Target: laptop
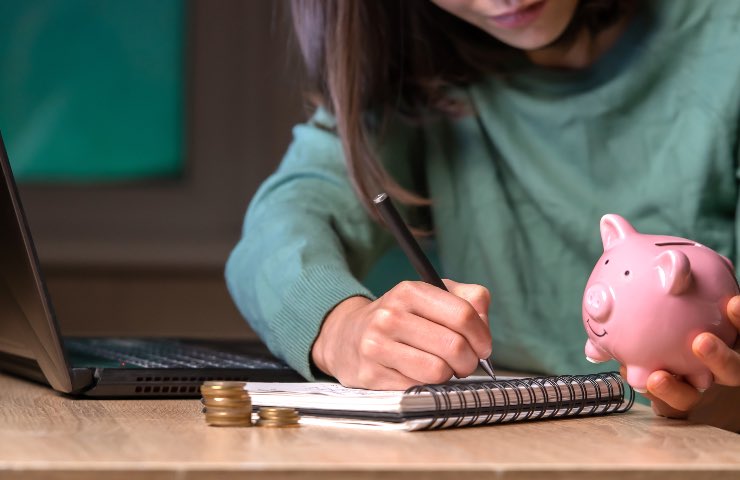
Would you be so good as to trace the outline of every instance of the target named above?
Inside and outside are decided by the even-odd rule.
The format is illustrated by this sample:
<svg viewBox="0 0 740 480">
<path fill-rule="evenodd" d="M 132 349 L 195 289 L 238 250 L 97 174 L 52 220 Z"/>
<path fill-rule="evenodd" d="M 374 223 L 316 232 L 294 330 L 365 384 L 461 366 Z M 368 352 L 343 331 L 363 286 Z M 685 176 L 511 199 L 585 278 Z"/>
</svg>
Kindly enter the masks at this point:
<svg viewBox="0 0 740 480">
<path fill-rule="evenodd" d="M 198 397 L 200 384 L 207 380 L 274 381 L 303 381 L 302 377 L 284 363 L 271 355 L 264 345 L 256 341 L 203 341 L 179 339 L 113 338 L 65 338 L 60 333 L 50 298 L 48 294 L 2 138 L 0 133 L 0 164 L 2 175 L 0 182 L 0 370 L 49 385 L 57 391 L 67 395 L 103 398 L 144 397 Z"/>
</svg>

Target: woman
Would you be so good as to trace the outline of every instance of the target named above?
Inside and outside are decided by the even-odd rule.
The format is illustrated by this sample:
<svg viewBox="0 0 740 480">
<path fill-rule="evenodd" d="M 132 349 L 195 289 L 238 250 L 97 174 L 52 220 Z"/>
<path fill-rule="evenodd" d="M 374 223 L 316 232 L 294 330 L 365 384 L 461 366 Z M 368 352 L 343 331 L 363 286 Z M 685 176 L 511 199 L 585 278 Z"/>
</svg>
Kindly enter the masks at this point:
<svg viewBox="0 0 740 480">
<path fill-rule="evenodd" d="M 499 366 L 544 373 L 581 373 L 590 368 L 583 355 L 585 335 L 580 319 L 580 302 L 586 279 L 601 251 L 597 227 L 600 216 L 610 211 L 625 216 L 639 231 L 692 238 L 735 260 L 736 247 L 738 116 L 740 109 L 740 3 L 734 2 L 591 0 L 403 0 L 362 1 L 293 0 L 294 21 L 319 109 L 308 123 L 294 128 L 295 138 L 278 171 L 263 184 L 249 208 L 242 237 L 227 265 L 227 280 L 236 303 L 271 349 L 308 378 L 324 373 L 349 386 L 392 390 L 469 375 L 491 351 Z M 432 232 L 449 288 L 449 293 L 419 282 L 402 282 L 377 299 L 359 280 L 393 241 L 373 219 L 370 199 L 382 189 L 407 206 L 407 216 L 418 230 Z M 702 394 L 680 379 L 660 370 L 650 376 L 647 393 L 659 415 L 682 416 L 694 406 Z M 740 386 L 740 356 L 706 332 L 697 337 L 692 347 L 721 383 Z M 740 328 L 740 298 L 727 306 L 732 321 Z"/>
</svg>

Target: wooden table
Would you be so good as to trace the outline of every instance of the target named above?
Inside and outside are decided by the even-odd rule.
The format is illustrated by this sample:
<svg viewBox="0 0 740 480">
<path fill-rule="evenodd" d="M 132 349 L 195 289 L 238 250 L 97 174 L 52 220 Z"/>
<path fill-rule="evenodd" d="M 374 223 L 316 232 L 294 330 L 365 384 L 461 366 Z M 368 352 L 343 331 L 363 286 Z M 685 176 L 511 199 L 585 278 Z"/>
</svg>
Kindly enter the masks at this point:
<svg viewBox="0 0 740 480">
<path fill-rule="evenodd" d="M 740 479 L 740 435 L 711 427 L 655 417 L 648 407 L 637 405 L 630 413 L 603 417 L 525 423 L 443 431 L 406 433 L 310 427 L 282 430 L 259 428 L 221 428 L 205 426 L 198 400 L 73 400 L 40 386 L 0 374 L 0 479 L 231 479 L 235 478 L 304 479 L 356 478 L 453 479 L 493 478 L 590 479 Z"/>
</svg>

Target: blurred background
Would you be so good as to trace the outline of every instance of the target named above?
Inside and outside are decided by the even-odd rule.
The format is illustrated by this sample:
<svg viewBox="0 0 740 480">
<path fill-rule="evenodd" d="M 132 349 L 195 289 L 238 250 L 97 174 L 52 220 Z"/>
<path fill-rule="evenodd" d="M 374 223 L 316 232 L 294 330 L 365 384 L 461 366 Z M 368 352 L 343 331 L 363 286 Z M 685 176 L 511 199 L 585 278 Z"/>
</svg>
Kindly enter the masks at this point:
<svg viewBox="0 0 740 480">
<path fill-rule="evenodd" d="M 237 240 L 246 206 L 260 182 L 276 168 L 289 141 L 291 126 L 306 117 L 305 104 L 300 94 L 300 57 L 294 47 L 285 2 L 225 0 L 126 0 L 6 0 L 0 3 L 0 125 L 61 328 L 65 335 L 154 335 L 246 338 L 254 335 L 231 303 L 223 281 L 223 266 Z"/>
</svg>

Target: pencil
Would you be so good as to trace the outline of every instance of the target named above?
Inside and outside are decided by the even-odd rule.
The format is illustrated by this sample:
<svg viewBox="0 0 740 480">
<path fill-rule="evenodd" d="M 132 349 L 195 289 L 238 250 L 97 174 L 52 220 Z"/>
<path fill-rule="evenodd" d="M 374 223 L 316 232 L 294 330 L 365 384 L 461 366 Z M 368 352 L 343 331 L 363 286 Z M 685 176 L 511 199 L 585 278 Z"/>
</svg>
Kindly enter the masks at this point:
<svg viewBox="0 0 740 480">
<path fill-rule="evenodd" d="M 446 291 L 448 291 L 442 280 L 425 254 L 396 209 L 387 193 L 381 193 L 374 198 L 374 202 L 379 214 L 405 254 L 423 281 Z M 489 358 L 479 360 L 479 364 L 484 371 L 495 381 L 496 377 L 489 356 Z"/>
</svg>

